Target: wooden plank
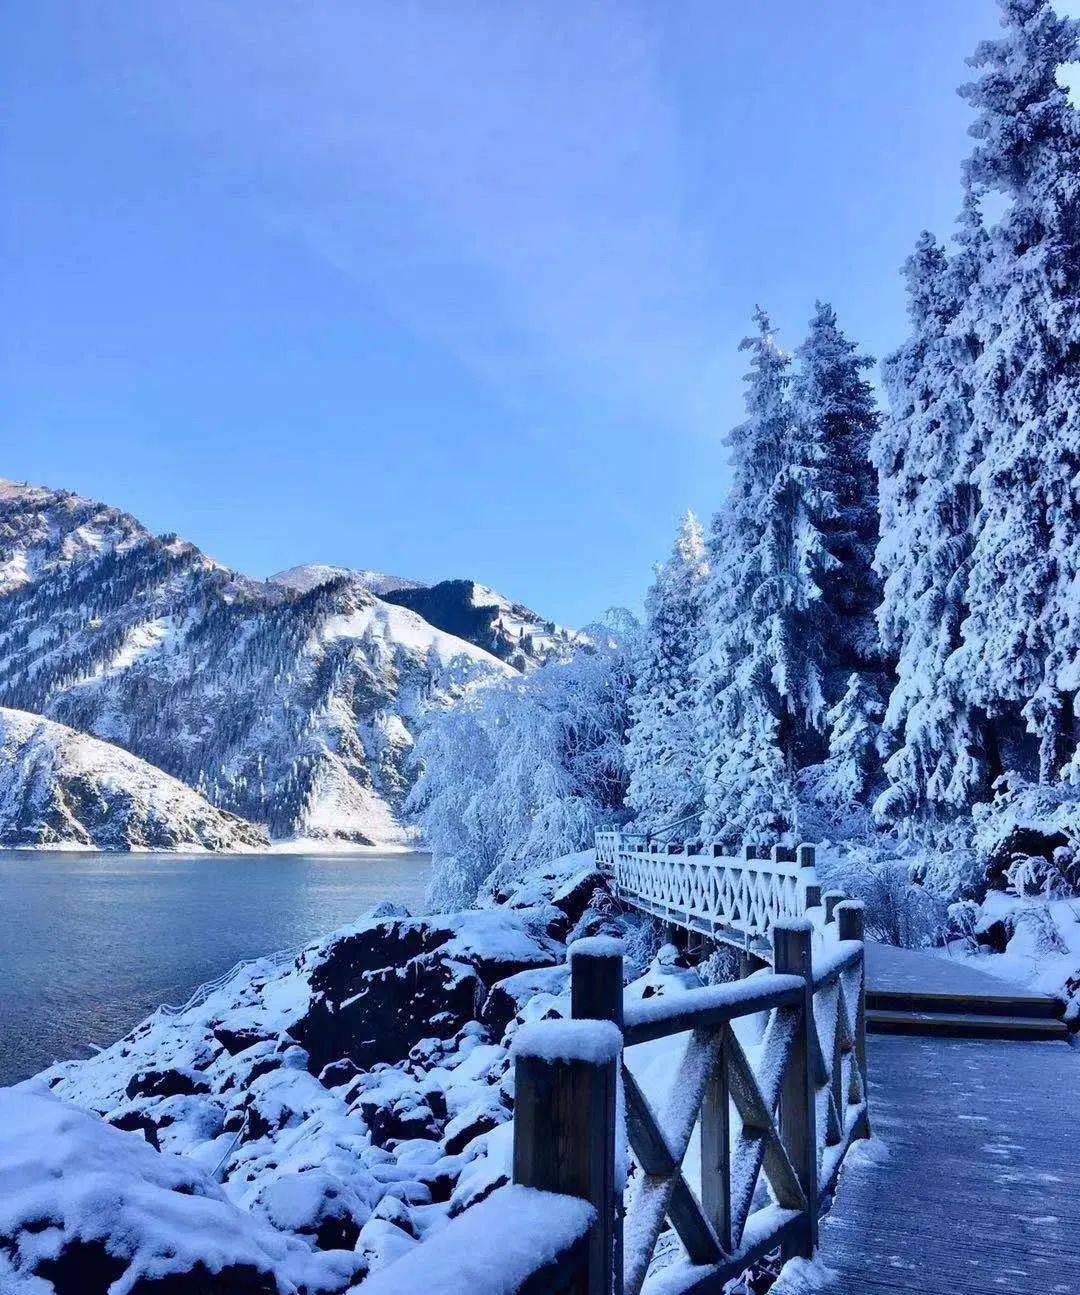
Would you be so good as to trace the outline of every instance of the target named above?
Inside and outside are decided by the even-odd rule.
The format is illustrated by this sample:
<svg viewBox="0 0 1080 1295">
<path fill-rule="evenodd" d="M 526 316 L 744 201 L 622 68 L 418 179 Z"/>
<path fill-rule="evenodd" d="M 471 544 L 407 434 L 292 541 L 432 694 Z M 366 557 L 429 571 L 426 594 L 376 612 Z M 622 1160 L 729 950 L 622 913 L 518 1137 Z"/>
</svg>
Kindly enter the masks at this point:
<svg viewBox="0 0 1080 1295">
<path fill-rule="evenodd" d="M 1046 1295 L 1080 1292 L 1080 1201 L 1076 1189 L 1074 1117 L 1062 1095 L 1080 1090 L 1080 1059 L 1070 1046 L 1029 1043 L 874 1036 L 869 1041 L 875 1121 L 889 1149 L 883 1159 L 848 1161 L 839 1178 L 835 1205 L 821 1223 L 821 1263 L 837 1274 L 828 1295 L 891 1295 L 916 1291 L 929 1295 Z"/>
</svg>

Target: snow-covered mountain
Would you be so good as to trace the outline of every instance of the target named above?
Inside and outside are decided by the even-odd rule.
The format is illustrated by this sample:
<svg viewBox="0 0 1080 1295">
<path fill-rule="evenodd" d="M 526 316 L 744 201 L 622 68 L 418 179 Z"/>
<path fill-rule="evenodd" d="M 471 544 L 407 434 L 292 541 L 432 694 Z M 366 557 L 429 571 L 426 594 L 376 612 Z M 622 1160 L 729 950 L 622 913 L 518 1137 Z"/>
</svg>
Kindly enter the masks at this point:
<svg viewBox="0 0 1080 1295">
<path fill-rule="evenodd" d="M 413 584 L 387 589 L 383 595 L 387 600 L 411 609 L 439 628 L 468 640 L 524 671 L 568 649 L 579 637 L 576 633 L 542 617 L 527 606 L 512 601 L 495 590 L 471 580 L 447 580 L 431 586 Z"/>
<path fill-rule="evenodd" d="M 577 633 L 540 616 L 537 612 L 476 581 L 464 579 L 445 580 L 432 585 L 375 571 L 351 569 L 327 564 L 304 564 L 274 575 L 270 580 L 303 593 L 343 578 L 356 580 L 379 598 L 409 608 L 440 629 L 466 640 L 507 662 L 523 672 L 566 650 L 580 637 Z"/>
<path fill-rule="evenodd" d="M 264 830 L 214 807 L 184 783 L 115 746 L 33 714 L 0 708 L 0 844 L 7 846 L 80 846 L 104 849 L 184 849 L 241 850 L 267 844 Z"/>
<path fill-rule="evenodd" d="M 267 825 L 274 837 L 336 837 L 361 843 L 386 844 L 408 838 L 397 813 L 412 779 L 406 759 L 425 709 L 445 704 L 473 685 L 510 669 L 499 657 L 430 623 L 414 611 L 373 595 L 362 573 L 346 573 L 299 590 L 279 581 L 256 581 L 228 570 L 176 536 L 155 537 L 130 515 L 75 494 L 8 482 L 0 484 L 0 705 L 38 712 L 121 746 L 198 789 L 213 805 Z"/>
<path fill-rule="evenodd" d="M 359 580 L 370 592 L 380 597 L 394 590 L 423 587 L 418 582 L 372 570 L 358 570 L 330 564 L 310 563 L 296 566 L 269 577 L 274 582 L 301 592 L 308 592 L 312 589 L 344 577 Z"/>
</svg>

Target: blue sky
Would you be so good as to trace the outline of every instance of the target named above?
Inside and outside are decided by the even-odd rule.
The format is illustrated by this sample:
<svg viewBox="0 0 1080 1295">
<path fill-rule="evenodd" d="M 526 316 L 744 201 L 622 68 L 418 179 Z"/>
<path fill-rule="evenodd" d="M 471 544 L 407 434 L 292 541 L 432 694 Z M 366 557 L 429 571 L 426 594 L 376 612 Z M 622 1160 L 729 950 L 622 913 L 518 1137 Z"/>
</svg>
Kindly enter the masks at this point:
<svg viewBox="0 0 1080 1295">
<path fill-rule="evenodd" d="M 231 565 L 259 576 L 305 560 L 369 566 L 424 579 L 472 575 L 573 624 L 613 604 L 636 604 L 687 505 L 708 516 L 725 490 L 724 432 L 740 415 L 742 364 L 736 348 L 756 301 L 770 308 L 788 346 L 796 345 L 817 296 L 832 300 L 849 332 L 879 356 L 902 337 L 905 309 L 897 269 L 924 225 L 947 234 L 955 215 L 968 112 L 955 93 L 976 40 L 997 30 L 993 0 L 801 0 L 545 3 L 387 0 L 184 0 L 184 4 L 42 0 L 3 9 L 6 103 L 0 143 L 0 248 L 5 268 L 0 336 L 0 474 L 75 489 L 130 509 L 156 530 L 176 530 Z"/>
</svg>

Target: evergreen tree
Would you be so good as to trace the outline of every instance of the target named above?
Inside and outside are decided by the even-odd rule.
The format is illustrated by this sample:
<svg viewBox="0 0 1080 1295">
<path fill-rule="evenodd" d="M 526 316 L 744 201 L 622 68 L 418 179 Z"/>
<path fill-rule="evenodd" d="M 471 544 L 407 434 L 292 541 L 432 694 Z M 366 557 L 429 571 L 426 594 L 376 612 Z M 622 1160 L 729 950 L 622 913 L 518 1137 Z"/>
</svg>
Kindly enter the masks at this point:
<svg viewBox="0 0 1080 1295">
<path fill-rule="evenodd" d="M 873 440 L 872 453 L 881 487 L 881 536 L 875 561 L 884 579 L 879 625 L 884 649 L 896 662 L 896 679 L 884 721 L 889 786 L 874 806 L 876 814 L 889 821 L 929 820 L 967 805 L 986 788 L 985 744 L 978 719 L 949 663 L 961 642 L 961 628 L 967 615 L 970 558 L 980 501 L 973 477 L 981 456 L 980 431 L 972 415 L 974 367 L 979 355 L 988 306 L 979 282 L 987 240 L 975 198 L 967 194 L 953 257 L 928 233 L 923 233 L 905 267 L 912 335 L 882 366 L 891 411 Z"/>
<path fill-rule="evenodd" d="M 872 613 L 878 594 L 871 558 L 877 529 L 876 488 L 868 453 L 877 418 L 871 390 L 863 375 L 870 363 L 839 330 L 832 307 L 819 303 L 792 382 L 788 358 L 776 347 L 767 315 L 757 312 L 758 335 L 742 344 L 753 353 L 747 391 L 747 419 L 731 434 L 733 487 L 727 507 L 714 524 L 711 577 L 707 593 L 708 648 L 702 660 L 702 704 L 711 752 L 706 777 L 705 831 L 735 837 L 746 831 L 748 818 L 763 819 L 750 805 L 771 787 L 777 820 L 793 828 L 794 778 L 799 769 L 828 755 L 828 712 L 842 697 L 851 670 L 879 670 L 881 658 Z M 747 732 L 758 741 L 776 742 L 776 751 L 748 757 Z"/>
<path fill-rule="evenodd" d="M 828 756 L 812 786 L 813 797 L 835 809 L 862 810 L 865 806 L 867 796 L 879 779 L 881 764 L 879 749 L 884 708 L 873 677 L 869 672 L 853 672 L 849 677 L 845 692 L 828 714 L 830 736 Z"/>
<path fill-rule="evenodd" d="M 646 598 L 646 620 L 630 703 L 631 724 L 626 757 L 629 773 L 627 801 L 641 827 L 656 827 L 682 818 L 700 806 L 702 797 L 703 759 L 694 713 L 696 682 L 694 664 L 700 652 L 703 589 L 708 570 L 702 529 L 693 512 L 686 513 L 669 560 L 657 568 L 655 580 Z"/>
<path fill-rule="evenodd" d="M 793 567 L 789 483 L 785 480 L 791 431 L 789 357 L 777 346 L 769 317 L 760 307 L 755 315 L 757 334 L 742 341 L 741 348 L 752 353 L 746 380 L 746 419 L 729 434 L 733 483 L 727 502 L 713 523 L 709 552 L 711 573 L 705 596 L 706 644 L 700 663 L 700 725 L 707 751 L 703 832 L 723 841 L 771 839 L 793 826 L 790 770 L 785 745 L 792 686 L 800 674 L 799 645 L 789 584 Z"/>
<path fill-rule="evenodd" d="M 995 191 L 1007 200 L 1006 212 L 990 233 L 983 278 L 993 299 L 993 315 L 983 323 L 983 350 L 977 365 L 974 408 L 984 445 L 975 480 L 980 493 L 980 510 L 972 556 L 963 644 L 950 666 L 975 703 L 992 719 L 991 776 L 1026 759 L 1016 736 L 1021 718 L 1038 743 L 1037 773 L 1043 781 L 1053 778 L 1073 747 L 1073 710 L 1080 642 L 1076 592 L 1080 585 L 1080 507 L 1077 484 L 1080 467 L 1080 120 L 1057 76 L 1061 65 L 1080 58 L 1080 23 L 1059 17 L 1045 0 L 1002 0 L 1004 36 L 980 45 L 972 62 L 981 75 L 960 91 L 978 113 L 970 132 L 978 141 L 965 170 L 974 192 Z"/>
<path fill-rule="evenodd" d="M 881 591 L 872 563 L 878 532 L 877 478 L 870 460 L 870 443 L 880 421 L 872 390 L 863 373 L 874 365 L 839 329 L 833 306 L 818 301 L 806 341 L 795 351 L 799 369 L 793 388 L 795 439 L 792 458 L 799 488 L 799 554 L 809 589 L 805 602 L 818 605 L 817 631 L 825 640 L 815 645 L 823 673 L 875 668 L 879 665 L 880 649 L 874 617 Z M 829 679 L 825 688 L 833 699 L 844 683 Z"/>
</svg>

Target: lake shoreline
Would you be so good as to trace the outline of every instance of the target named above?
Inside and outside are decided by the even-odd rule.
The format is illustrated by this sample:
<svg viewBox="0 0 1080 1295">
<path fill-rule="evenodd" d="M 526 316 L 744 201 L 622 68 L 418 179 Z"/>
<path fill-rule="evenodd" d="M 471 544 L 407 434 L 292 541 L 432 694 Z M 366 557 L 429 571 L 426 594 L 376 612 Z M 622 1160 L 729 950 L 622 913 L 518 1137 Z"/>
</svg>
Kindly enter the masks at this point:
<svg viewBox="0 0 1080 1295">
<path fill-rule="evenodd" d="M 0 1086 L 22 1080 L 59 1059 L 78 1057 L 121 1036 L 162 1003 L 184 1002 L 194 989 L 244 960 L 299 947 L 356 920 L 377 903 L 389 901 L 423 913 L 431 857 L 425 852 L 366 848 L 361 851 L 214 853 L 0 850 L 0 907 L 7 917 L 0 932 Z"/>
</svg>

